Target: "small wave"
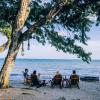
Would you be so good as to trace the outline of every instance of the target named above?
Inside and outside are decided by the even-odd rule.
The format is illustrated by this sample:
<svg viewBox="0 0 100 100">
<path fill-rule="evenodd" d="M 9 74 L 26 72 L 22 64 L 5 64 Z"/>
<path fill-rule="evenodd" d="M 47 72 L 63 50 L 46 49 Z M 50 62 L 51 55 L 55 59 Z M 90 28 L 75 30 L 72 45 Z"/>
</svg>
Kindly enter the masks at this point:
<svg viewBox="0 0 100 100">
<path fill-rule="evenodd" d="M 11 74 L 11 76 L 23 76 L 20 74 Z"/>
</svg>

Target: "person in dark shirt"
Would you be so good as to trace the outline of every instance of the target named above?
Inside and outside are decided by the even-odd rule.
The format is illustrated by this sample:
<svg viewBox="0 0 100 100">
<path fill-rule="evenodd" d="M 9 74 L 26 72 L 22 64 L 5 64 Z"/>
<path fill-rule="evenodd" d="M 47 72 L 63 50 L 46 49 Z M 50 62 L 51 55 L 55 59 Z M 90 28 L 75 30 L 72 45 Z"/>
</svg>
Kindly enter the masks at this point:
<svg viewBox="0 0 100 100">
<path fill-rule="evenodd" d="M 61 89 L 62 87 L 62 76 L 59 72 L 58 70 L 56 73 L 56 74 L 52 80 L 51 86 L 53 87 L 55 85 L 59 85 Z"/>
<path fill-rule="evenodd" d="M 77 75 L 75 70 L 73 70 L 73 72 L 71 76 L 70 77 L 70 88 L 72 85 L 76 85 L 79 89 L 79 75 Z"/>
<path fill-rule="evenodd" d="M 36 71 L 35 69 L 31 75 L 32 85 L 33 86 L 40 86 L 39 80 L 37 74 L 36 76 Z"/>
</svg>

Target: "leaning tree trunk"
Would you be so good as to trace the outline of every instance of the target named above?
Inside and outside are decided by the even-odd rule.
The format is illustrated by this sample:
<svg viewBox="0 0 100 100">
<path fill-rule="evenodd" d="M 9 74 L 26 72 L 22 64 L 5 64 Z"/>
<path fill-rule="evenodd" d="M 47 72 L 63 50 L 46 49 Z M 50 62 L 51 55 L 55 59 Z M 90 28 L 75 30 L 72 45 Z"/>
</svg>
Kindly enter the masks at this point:
<svg viewBox="0 0 100 100">
<path fill-rule="evenodd" d="M 20 43 L 19 39 L 14 40 L 12 41 L 8 51 L 7 57 L 5 59 L 4 64 L 1 70 L 0 77 L 0 82 L 1 88 L 8 88 L 9 86 L 9 77 L 11 72 L 14 65 L 15 60 L 18 53 L 19 49 L 21 45 L 21 41 Z"/>
<path fill-rule="evenodd" d="M 9 77 L 14 65 L 15 60 L 17 55 L 22 42 L 21 37 L 22 39 L 21 29 L 22 29 L 27 18 L 29 14 L 30 10 L 30 9 L 29 5 L 31 0 L 20 0 L 20 8 L 16 18 L 15 23 L 13 27 L 13 31 L 12 34 L 11 43 L 9 48 L 8 53 L 5 59 L 4 64 L 1 70 L 0 75 L 0 84 L 1 88 L 5 88 L 9 87 Z"/>
</svg>

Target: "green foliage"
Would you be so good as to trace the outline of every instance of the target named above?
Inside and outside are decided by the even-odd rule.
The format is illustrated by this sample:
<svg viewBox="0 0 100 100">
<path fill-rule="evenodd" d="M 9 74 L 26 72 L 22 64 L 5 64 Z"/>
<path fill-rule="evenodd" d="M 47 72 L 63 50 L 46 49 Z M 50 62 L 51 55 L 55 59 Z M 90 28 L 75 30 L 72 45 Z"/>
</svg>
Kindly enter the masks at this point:
<svg viewBox="0 0 100 100">
<path fill-rule="evenodd" d="M 46 28 L 46 32 L 48 33 L 48 38 L 49 42 L 51 45 L 56 47 L 58 49 L 56 50 L 61 50 L 66 53 L 69 52 L 71 54 L 76 54 L 78 58 L 82 58 L 82 60 L 87 62 L 88 64 L 89 62 L 90 60 L 91 62 L 91 58 L 89 56 L 92 54 L 90 53 L 86 53 L 83 49 L 83 48 L 75 44 L 75 39 L 72 39 L 69 37 L 62 36 L 57 34 L 58 33 L 52 30 L 53 31 L 48 31 Z"/>
<path fill-rule="evenodd" d="M 81 46 L 76 45 L 76 42 L 74 41 L 78 40 L 74 38 L 72 39 L 69 37 L 58 35 L 58 31 L 57 33 L 52 27 L 51 30 L 49 26 L 49 30 L 46 26 L 44 27 L 41 28 L 43 29 L 38 29 L 36 33 L 33 37 L 35 39 L 40 43 L 44 44 L 43 45 L 48 41 L 49 44 L 51 44 L 51 46 L 55 46 L 57 50 L 58 51 L 62 50 L 63 52 L 67 53 L 67 52 L 71 54 L 76 54 L 78 58 L 82 58 L 82 60 L 87 62 L 88 64 L 90 60 L 91 61 L 90 55 L 92 54 L 90 52 L 88 53 L 85 52 Z"/>
<path fill-rule="evenodd" d="M 31 4 L 29 5 L 31 8 L 31 10 L 27 20 L 26 21 L 25 26 L 28 28 L 30 28 L 32 24 L 37 22 L 44 25 L 41 25 L 41 27 L 38 27 L 36 31 L 32 36 L 27 36 L 30 38 L 36 39 L 38 42 L 43 44 L 43 45 L 48 41 L 51 45 L 56 47 L 58 49 L 56 50 L 61 50 L 66 53 L 68 52 L 72 54 L 75 54 L 84 61 L 88 62 L 90 61 L 90 57 L 89 57 L 91 53 L 86 53 L 83 49 L 83 48 L 77 45 L 76 46 L 76 41 L 78 41 L 83 44 L 85 45 L 88 43 L 86 43 L 89 38 L 86 33 L 89 32 L 91 27 L 93 23 L 90 19 L 89 17 L 94 16 L 96 16 L 97 20 L 96 21 L 96 25 L 99 25 L 100 23 L 100 0 L 74 0 L 73 2 L 65 5 L 59 12 L 51 21 L 47 21 L 49 23 L 44 23 L 42 22 L 48 20 L 46 19 L 48 14 L 52 8 L 53 9 L 56 5 L 59 9 L 58 5 L 59 3 L 60 2 L 65 0 L 50 0 L 50 2 L 45 3 L 41 2 L 45 0 L 32 0 Z M 21 0 L 0 0 L 0 12 L 1 10 L 0 17 L 0 22 L 4 22 L 3 23 L 3 28 L 2 26 L 1 28 L 2 24 L 0 23 L 0 27 L 4 33 L 6 34 L 8 38 L 11 38 L 11 35 L 12 27 L 18 12 L 20 3 L 18 2 Z M 58 31 L 56 31 L 57 26 L 61 26 L 60 29 L 61 31 L 62 29 L 62 27 L 66 30 L 72 33 L 72 35 L 71 37 L 63 36 L 59 35 Z M 7 24 L 8 24 L 8 26 L 4 26 Z M 71 2 L 71 0 L 69 1 Z"/>
<path fill-rule="evenodd" d="M 0 31 L 3 35 L 7 36 L 8 40 L 11 40 L 11 36 L 12 28 L 9 24 L 4 22 L 5 21 L 1 21 L 0 24 Z"/>
<path fill-rule="evenodd" d="M 20 0 L 0 0 L 0 20 L 3 20 L 9 23 L 9 24 L 13 24 L 15 20 L 18 10 L 20 3 L 19 5 L 20 1 L 19 3 Z"/>
<path fill-rule="evenodd" d="M 0 0 L 0 32 L 2 32 L 2 34 L 6 35 L 9 40 L 11 40 L 11 38 L 12 26 L 15 20 L 18 10 L 19 4 L 19 0 Z"/>
</svg>

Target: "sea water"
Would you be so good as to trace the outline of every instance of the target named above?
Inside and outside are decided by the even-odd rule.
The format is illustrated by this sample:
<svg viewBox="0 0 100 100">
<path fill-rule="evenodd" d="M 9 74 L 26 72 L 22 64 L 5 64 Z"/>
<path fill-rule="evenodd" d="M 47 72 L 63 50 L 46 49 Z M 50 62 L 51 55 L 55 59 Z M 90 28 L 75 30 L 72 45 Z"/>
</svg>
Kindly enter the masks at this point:
<svg viewBox="0 0 100 100">
<path fill-rule="evenodd" d="M 68 77 L 71 75 L 72 71 L 72 70 L 76 70 L 77 71 L 77 75 L 78 74 L 81 76 L 87 75 L 88 76 L 95 76 L 100 77 L 100 60 L 94 60 L 89 64 L 87 64 L 87 63 L 80 60 L 71 60 L 55 59 L 17 59 L 15 63 L 15 66 L 11 74 L 10 79 L 11 80 L 19 80 L 23 79 L 23 72 L 25 68 L 29 69 L 29 74 L 31 74 L 34 70 L 38 71 L 36 72 L 41 74 L 41 78 L 44 79 L 48 80 L 52 78 L 56 72 L 57 71 L 58 71 L 64 76 L 66 75 Z M 0 59 L 0 70 L 2 66 L 3 65 L 4 59 Z"/>
</svg>

